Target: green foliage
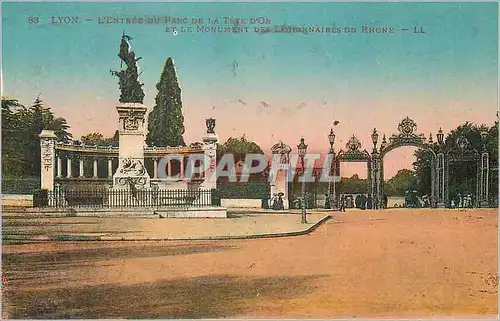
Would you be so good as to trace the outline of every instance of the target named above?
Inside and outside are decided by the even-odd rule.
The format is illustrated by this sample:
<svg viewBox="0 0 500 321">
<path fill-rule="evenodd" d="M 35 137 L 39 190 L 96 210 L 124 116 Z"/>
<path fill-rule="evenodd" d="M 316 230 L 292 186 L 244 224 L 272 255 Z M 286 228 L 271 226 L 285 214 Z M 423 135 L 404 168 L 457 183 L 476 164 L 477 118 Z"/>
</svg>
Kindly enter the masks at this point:
<svg viewBox="0 0 500 321">
<path fill-rule="evenodd" d="M 484 131 L 489 133 L 486 140 L 486 149 L 489 153 L 490 157 L 490 168 L 494 168 L 498 167 L 498 122 L 496 122 L 490 127 L 483 125 L 477 125 L 469 122 L 465 122 L 450 132 L 446 137 L 444 141 L 444 147 L 446 151 L 450 150 L 459 151 L 456 142 L 459 136 L 465 136 L 473 148 L 479 152 L 483 151 L 483 147 L 480 134 Z M 468 193 L 475 195 L 476 187 L 476 177 L 477 171 L 475 162 L 457 162 L 450 165 L 450 171 L 449 194 L 452 199 L 459 193 L 463 194 Z M 417 190 L 420 195 L 427 194 L 429 195 L 431 190 L 431 161 L 432 157 L 430 153 L 422 148 L 415 151 L 416 160 L 413 164 L 414 169 L 417 180 Z M 431 147 L 437 154 L 439 151 L 439 146 L 436 141 Z M 493 182 L 496 179 L 491 174 Z"/>
<path fill-rule="evenodd" d="M 360 179 L 358 175 L 354 174 L 351 178 L 343 177 L 342 177 L 340 182 L 338 183 L 338 187 L 341 192 L 341 193 L 348 194 L 355 194 L 366 193 L 367 191 L 367 179 Z"/>
<path fill-rule="evenodd" d="M 119 144 L 119 134 L 117 129 L 113 137 L 104 138 L 104 137 L 101 133 L 95 132 L 96 133 L 91 133 L 81 136 L 81 142 L 84 144 L 88 145 L 107 146 L 113 146 L 117 147 Z"/>
<path fill-rule="evenodd" d="M 37 97 L 34 103 L 31 107 L 27 108 L 14 99 L 9 99 L 2 97 L 2 167 L 3 177 L 40 176 L 40 142 L 39 135 L 43 129 L 47 129 L 54 130 L 58 140 L 66 142 L 73 136 L 69 132 L 69 126 L 64 118 L 56 118 L 49 107 L 44 106 L 41 99 Z"/>
<path fill-rule="evenodd" d="M 39 189 L 33 193 L 33 207 L 44 207 L 48 205 L 48 190 L 46 189 Z"/>
<path fill-rule="evenodd" d="M 402 169 L 397 172 L 395 176 L 388 180 L 384 186 L 384 191 L 386 195 L 391 196 L 404 196 L 407 190 L 417 190 L 417 180 L 415 172 L 411 170 L 406 169 Z"/>
<path fill-rule="evenodd" d="M 146 139 L 146 143 L 151 146 L 185 146 L 183 135 L 185 131 L 184 124 L 184 118 L 182 112 L 181 90 L 178 81 L 174 65 L 170 56 L 167 60 L 159 82 L 156 86 L 158 93 L 155 99 L 156 104 L 148 117 L 148 131 Z"/>
<path fill-rule="evenodd" d="M 220 159 L 221 156 L 228 153 L 234 155 L 235 164 L 236 163 L 241 160 L 245 161 L 244 160 L 246 154 L 264 154 L 260 146 L 253 142 L 246 139 L 245 134 L 240 138 L 236 138 L 230 137 L 223 145 L 218 145 L 217 150 L 217 159 Z"/>
<path fill-rule="evenodd" d="M 268 199 L 270 195 L 270 185 L 266 182 L 252 182 L 242 183 L 236 182 L 238 183 L 230 183 L 218 184 L 217 188 L 214 192 L 213 197 L 221 199 Z"/>
</svg>

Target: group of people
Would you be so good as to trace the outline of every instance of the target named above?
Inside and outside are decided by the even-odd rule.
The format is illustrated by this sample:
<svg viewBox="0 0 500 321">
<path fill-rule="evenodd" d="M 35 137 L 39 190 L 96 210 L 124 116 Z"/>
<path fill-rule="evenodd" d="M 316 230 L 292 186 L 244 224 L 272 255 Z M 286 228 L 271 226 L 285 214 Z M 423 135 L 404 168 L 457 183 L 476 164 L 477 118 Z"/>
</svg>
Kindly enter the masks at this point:
<svg viewBox="0 0 500 321">
<path fill-rule="evenodd" d="M 274 193 L 267 205 L 269 207 L 266 207 L 275 210 L 284 210 L 284 206 L 283 199 L 284 194 L 282 193 Z"/>
<path fill-rule="evenodd" d="M 379 209 L 377 200 L 373 198 L 369 193 L 369 195 L 359 194 L 354 199 L 353 195 L 341 195 L 339 202 L 339 210 L 345 212 L 346 208 L 351 208 L 355 207 L 363 210 L 370 209 Z M 383 205 L 385 209 L 387 206 L 388 197 L 385 194 L 383 197 Z"/>
<path fill-rule="evenodd" d="M 473 199 L 471 194 L 467 194 L 463 196 L 459 193 L 456 198 L 456 200 L 452 199 L 451 202 L 451 208 L 472 208 L 473 206 Z"/>
</svg>

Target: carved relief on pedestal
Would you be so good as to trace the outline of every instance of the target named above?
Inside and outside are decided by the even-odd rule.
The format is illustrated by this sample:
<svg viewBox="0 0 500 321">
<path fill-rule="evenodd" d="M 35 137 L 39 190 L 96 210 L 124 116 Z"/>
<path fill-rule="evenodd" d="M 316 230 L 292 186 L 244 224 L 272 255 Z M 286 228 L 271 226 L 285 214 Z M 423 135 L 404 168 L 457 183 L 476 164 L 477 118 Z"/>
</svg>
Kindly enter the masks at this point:
<svg viewBox="0 0 500 321">
<path fill-rule="evenodd" d="M 144 119 L 143 117 L 132 110 L 129 110 L 127 114 L 119 118 L 123 120 L 123 129 L 126 130 L 138 130 L 142 122 L 143 123 L 144 123 Z"/>
<path fill-rule="evenodd" d="M 146 170 L 142 162 L 139 160 L 131 159 L 130 157 L 128 158 L 123 159 L 121 168 L 119 172 L 127 176 L 141 176 L 146 174 Z"/>
</svg>

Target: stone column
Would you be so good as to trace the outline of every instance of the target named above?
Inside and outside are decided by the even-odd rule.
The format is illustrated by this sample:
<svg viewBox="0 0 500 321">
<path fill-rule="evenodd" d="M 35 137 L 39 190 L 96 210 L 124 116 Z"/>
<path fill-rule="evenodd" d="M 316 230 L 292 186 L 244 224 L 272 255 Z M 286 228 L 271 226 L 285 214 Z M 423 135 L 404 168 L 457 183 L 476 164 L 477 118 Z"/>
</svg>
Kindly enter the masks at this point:
<svg viewBox="0 0 500 321">
<path fill-rule="evenodd" d="M 182 160 L 180 162 L 180 176 L 179 178 L 181 181 L 184 180 L 184 158 L 182 158 Z"/>
<path fill-rule="evenodd" d="M 168 161 L 168 165 L 167 174 L 169 178 L 172 176 L 172 163 L 170 159 Z"/>
<path fill-rule="evenodd" d="M 98 167 L 97 158 L 94 158 L 93 161 L 93 178 L 98 178 Z"/>
<path fill-rule="evenodd" d="M 80 156 L 79 161 L 79 176 L 80 178 L 84 178 L 84 161 L 83 156 Z"/>
<path fill-rule="evenodd" d="M 58 154 L 57 159 L 57 177 L 60 178 L 62 177 L 62 159 L 60 155 L 61 154 Z"/>
<path fill-rule="evenodd" d="M 113 173 L 112 172 L 112 162 L 113 158 L 109 157 L 111 158 L 108 158 L 108 178 L 112 178 Z"/>
<path fill-rule="evenodd" d="M 154 157 L 153 160 L 153 179 L 157 179 L 158 177 L 158 157 Z"/>
<path fill-rule="evenodd" d="M 67 178 L 72 178 L 72 163 L 71 161 L 72 155 L 68 155 L 67 158 Z"/>
<path fill-rule="evenodd" d="M 50 130 L 43 130 L 39 135 L 40 139 L 41 157 L 40 161 L 41 163 L 41 189 L 54 190 L 55 163 L 55 148 L 57 136 L 55 135 L 54 131 Z"/>
</svg>

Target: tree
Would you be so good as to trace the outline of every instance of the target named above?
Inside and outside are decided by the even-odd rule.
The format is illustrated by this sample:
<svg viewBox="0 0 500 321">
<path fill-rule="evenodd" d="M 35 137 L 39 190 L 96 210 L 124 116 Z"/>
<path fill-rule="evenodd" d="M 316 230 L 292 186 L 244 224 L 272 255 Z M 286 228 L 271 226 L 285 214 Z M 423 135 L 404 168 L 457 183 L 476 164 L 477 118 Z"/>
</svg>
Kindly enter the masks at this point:
<svg viewBox="0 0 500 321">
<path fill-rule="evenodd" d="M 477 125 L 469 122 L 465 122 L 454 129 L 447 135 L 444 141 L 444 149 L 447 151 L 452 150 L 457 151 L 458 149 L 456 142 L 459 136 L 464 136 L 470 143 L 472 148 L 480 152 L 482 151 L 481 131 L 489 132 L 486 143 L 487 149 L 490 154 L 491 165 L 498 164 L 498 121 L 491 127 L 484 125 Z M 449 172 L 450 181 L 449 182 L 449 194 L 452 199 L 459 193 L 463 194 L 466 193 L 475 194 L 477 179 L 477 170 L 475 162 L 457 162 L 450 165 Z M 415 152 L 416 160 L 413 164 L 417 179 L 417 189 L 420 194 L 428 194 L 431 189 L 431 154 L 423 149 L 419 149 Z M 431 147 L 438 154 L 440 147 L 436 141 Z"/>
<path fill-rule="evenodd" d="M 245 160 L 246 154 L 265 154 L 262 150 L 259 145 L 254 142 L 250 141 L 246 139 L 245 135 L 241 136 L 243 137 L 238 138 L 230 137 L 224 144 L 217 146 L 217 160 L 225 154 L 229 153 L 234 155 L 235 164 L 241 160 Z"/>
<path fill-rule="evenodd" d="M 263 198 L 263 195 L 269 195 L 269 184 L 264 173 L 258 173 L 249 176 L 248 182 L 244 183 L 238 182 L 233 183 L 229 182 L 227 177 L 221 177 L 217 182 L 218 190 L 219 188 L 223 198 L 231 198 L 235 195 L 245 195 L 245 198 Z M 246 139 L 245 135 L 239 138 L 230 137 L 225 143 L 217 146 L 217 160 L 219 161 L 224 154 L 233 154 L 235 165 L 240 161 L 244 161 L 247 154 L 265 154 L 259 146 L 260 145 Z"/>
<path fill-rule="evenodd" d="M 414 171 L 407 169 L 402 169 L 397 172 L 395 176 L 388 180 L 386 184 L 389 188 L 385 188 L 385 193 L 390 196 L 404 196 L 407 190 L 413 190 L 417 189 L 417 181 L 416 174 Z M 427 192 L 423 194 L 429 194 L 428 190 Z"/>
<path fill-rule="evenodd" d="M 339 184 L 339 190 L 344 194 L 359 194 L 366 193 L 367 191 L 367 180 L 365 179 L 360 179 L 358 174 L 353 174 L 350 178 L 344 177 L 341 180 Z"/>
<path fill-rule="evenodd" d="M 102 134 L 97 132 L 91 133 L 81 136 L 81 139 L 80 139 L 82 143 L 87 145 L 106 146 L 118 146 L 119 142 L 119 134 L 118 130 L 116 130 L 113 136 L 114 137 L 111 137 L 105 138 Z"/>
<path fill-rule="evenodd" d="M 66 141 L 70 139 L 69 126 L 64 118 L 56 118 L 49 107 L 44 106 L 42 100 L 38 96 L 31 107 L 27 108 L 14 99 L 9 99 L 2 97 L 2 147 L 3 157 L 2 168 L 4 176 L 12 176 L 16 177 L 25 176 L 40 176 L 40 140 L 39 135 L 43 129 L 53 129 L 59 140 Z"/>
<path fill-rule="evenodd" d="M 24 122 L 22 121 L 25 117 L 20 114 L 27 114 L 27 109 L 16 100 L 2 97 L 2 168 L 3 176 L 22 176 L 24 171 L 25 164 L 24 160 L 23 141 L 23 134 L 27 129 Z"/>
<path fill-rule="evenodd" d="M 166 62 L 159 82 L 156 86 L 158 93 L 155 99 L 156 105 L 148 116 L 148 133 L 146 139 L 146 143 L 151 146 L 185 146 L 183 135 L 185 131 L 184 124 L 184 118 L 182 112 L 181 90 L 178 81 L 174 65 L 172 58 L 169 57 Z"/>
</svg>

